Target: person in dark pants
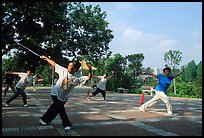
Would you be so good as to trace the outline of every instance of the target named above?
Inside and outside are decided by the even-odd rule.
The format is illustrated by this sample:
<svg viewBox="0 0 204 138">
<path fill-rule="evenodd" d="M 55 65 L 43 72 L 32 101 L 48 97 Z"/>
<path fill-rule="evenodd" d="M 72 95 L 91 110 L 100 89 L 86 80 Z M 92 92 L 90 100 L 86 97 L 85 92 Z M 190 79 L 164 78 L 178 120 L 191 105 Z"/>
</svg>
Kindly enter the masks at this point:
<svg viewBox="0 0 204 138">
<path fill-rule="evenodd" d="M 79 76 L 75 75 L 75 72 L 78 71 L 81 65 L 81 64 L 79 61 L 75 60 L 69 61 L 68 64 L 67 68 L 61 66 L 56 63 L 52 60 L 43 55 L 39 57 L 43 59 L 46 61 L 52 66 L 53 66 L 55 71 L 58 75 L 58 78 L 55 84 L 55 85 L 52 86 L 51 93 L 51 97 L 53 101 L 53 102 L 45 113 L 41 118 L 40 116 L 39 122 L 43 125 L 45 125 L 51 122 L 59 114 L 62 121 L 63 126 L 66 131 L 71 129 L 72 125 L 71 122 L 70 122 L 65 110 L 64 105 L 66 102 L 72 89 L 76 86 L 80 84 L 82 84 L 91 79 L 91 74 L 92 70 L 91 66 L 87 64 L 88 68 L 89 68 L 89 72 L 88 76 Z"/>
<path fill-rule="evenodd" d="M 29 69 L 28 70 L 27 68 L 26 73 L 22 73 L 14 72 L 11 74 L 17 74 L 20 78 L 20 79 L 16 85 L 16 91 L 4 104 L 5 106 L 9 106 L 10 103 L 20 95 L 21 95 L 23 99 L 24 107 L 25 107 L 29 106 L 27 104 L 27 96 L 25 92 L 24 91 L 27 86 L 27 85 L 30 81 L 31 83 L 32 81 L 31 73 Z"/>
<path fill-rule="evenodd" d="M 5 84 L 4 95 L 3 95 L 5 98 L 7 91 L 8 93 L 9 88 L 11 88 L 14 94 L 16 92 L 14 84 L 15 74 L 14 74 L 7 72 L 5 75 Z"/>
<path fill-rule="evenodd" d="M 106 85 L 107 81 L 113 77 L 114 72 L 112 71 L 110 72 L 112 72 L 111 76 L 107 77 L 107 74 L 105 73 L 104 72 L 103 76 L 92 76 L 92 78 L 96 78 L 100 79 L 99 83 L 98 83 L 96 88 L 94 92 L 89 94 L 87 98 L 89 101 L 91 97 L 95 96 L 99 93 L 101 93 L 105 101 L 106 99 Z"/>
</svg>

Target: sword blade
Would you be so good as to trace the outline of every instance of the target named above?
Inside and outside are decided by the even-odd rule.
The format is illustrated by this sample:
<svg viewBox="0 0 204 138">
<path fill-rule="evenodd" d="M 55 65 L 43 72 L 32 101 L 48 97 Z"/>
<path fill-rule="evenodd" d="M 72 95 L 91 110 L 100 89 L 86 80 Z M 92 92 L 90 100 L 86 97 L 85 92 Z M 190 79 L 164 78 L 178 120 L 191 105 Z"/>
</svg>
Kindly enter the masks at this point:
<svg viewBox="0 0 204 138">
<path fill-rule="evenodd" d="M 40 56 L 40 55 L 31 50 L 23 45 L 19 43 L 18 44 L 31 52 L 37 56 L 41 57 Z"/>
</svg>

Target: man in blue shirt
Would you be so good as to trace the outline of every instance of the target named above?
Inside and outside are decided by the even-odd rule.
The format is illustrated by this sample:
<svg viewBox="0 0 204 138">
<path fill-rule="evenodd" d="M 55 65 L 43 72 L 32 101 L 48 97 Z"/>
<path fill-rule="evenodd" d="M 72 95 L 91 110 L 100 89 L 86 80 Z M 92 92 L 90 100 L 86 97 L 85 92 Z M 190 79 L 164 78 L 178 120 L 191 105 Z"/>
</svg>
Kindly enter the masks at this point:
<svg viewBox="0 0 204 138">
<path fill-rule="evenodd" d="M 181 72 L 175 75 L 170 75 L 171 71 L 172 70 L 168 67 L 165 67 L 163 70 L 163 74 L 157 74 L 157 75 L 145 72 L 142 73 L 145 75 L 150 75 L 155 77 L 158 78 L 159 81 L 155 89 L 155 96 L 151 99 L 139 107 L 139 110 L 144 112 L 146 108 L 150 107 L 155 104 L 158 100 L 161 100 L 166 104 L 167 112 L 169 115 L 173 115 L 172 109 L 172 105 L 170 101 L 170 99 L 167 95 L 166 93 L 168 88 L 170 85 L 172 80 L 181 74 L 184 70 Z"/>
</svg>

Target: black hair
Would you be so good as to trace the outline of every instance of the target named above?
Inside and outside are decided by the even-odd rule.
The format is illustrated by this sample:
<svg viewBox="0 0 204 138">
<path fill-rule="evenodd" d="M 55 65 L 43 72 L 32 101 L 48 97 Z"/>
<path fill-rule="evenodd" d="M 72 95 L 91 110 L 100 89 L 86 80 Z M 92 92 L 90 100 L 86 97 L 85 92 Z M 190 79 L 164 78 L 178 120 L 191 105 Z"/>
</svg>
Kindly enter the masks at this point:
<svg viewBox="0 0 204 138">
<path fill-rule="evenodd" d="M 165 73 L 165 70 L 169 70 L 169 72 L 171 72 L 171 68 L 170 67 L 166 67 L 163 69 L 163 73 Z"/>
<path fill-rule="evenodd" d="M 73 64 L 76 69 L 77 72 L 81 66 L 81 63 L 77 60 L 72 60 L 68 62 L 68 64 L 69 66 L 69 63 L 73 63 Z"/>
<path fill-rule="evenodd" d="M 27 72 L 28 71 L 32 72 L 30 71 L 32 70 L 28 67 L 27 66 L 24 70 Z"/>
</svg>

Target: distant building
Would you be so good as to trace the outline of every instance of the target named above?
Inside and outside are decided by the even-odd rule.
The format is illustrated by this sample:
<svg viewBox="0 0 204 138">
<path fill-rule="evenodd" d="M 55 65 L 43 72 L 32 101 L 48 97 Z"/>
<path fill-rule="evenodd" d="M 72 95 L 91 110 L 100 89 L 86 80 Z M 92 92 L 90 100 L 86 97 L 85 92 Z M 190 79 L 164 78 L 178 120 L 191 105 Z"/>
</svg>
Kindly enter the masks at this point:
<svg viewBox="0 0 204 138">
<path fill-rule="evenodd" d="M 153 74 L 157 74 L 162 73 L 162 69 L 160 69 L 156 67 L 149 67 L 153 70 Z"/>
</svg>

